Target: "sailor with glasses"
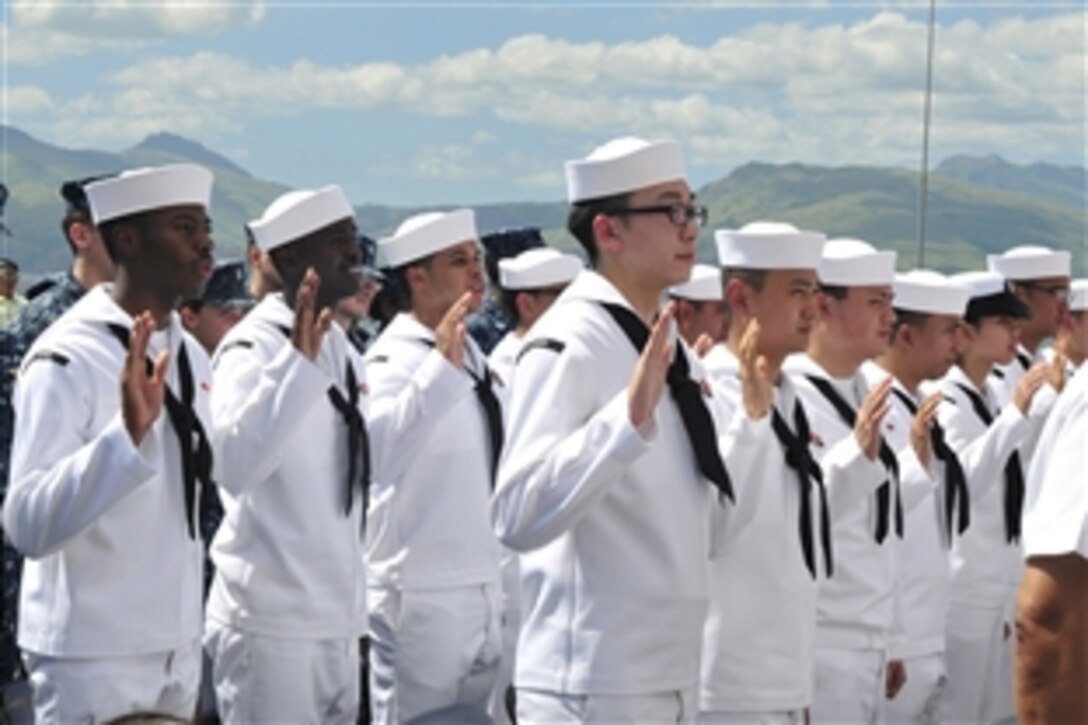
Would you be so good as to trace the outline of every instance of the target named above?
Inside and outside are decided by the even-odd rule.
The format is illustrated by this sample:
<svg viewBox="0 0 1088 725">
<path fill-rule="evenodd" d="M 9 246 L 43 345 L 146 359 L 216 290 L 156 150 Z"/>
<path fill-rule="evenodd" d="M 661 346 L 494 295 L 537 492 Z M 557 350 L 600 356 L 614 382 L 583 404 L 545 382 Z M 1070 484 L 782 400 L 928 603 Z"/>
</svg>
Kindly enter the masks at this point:
<svg viewBox="0 0 1088 725">
<path fill-rule="evenodd" d="M 659 308 L 665 290 L 690 278 L 699 227 L 706 214 L 688 187 L 680 146 L 674 141 L 649 142 L 631 137 L 612 140 L 584 158 L 566 163 L 570 230 L 584 247 L 593 269 L 581 273 L 527 335 L 517 362 L 508 420 L 508 436 L 492 510 L 495 528 L 505 545 L 522 553 L 522 622 L 514 679 L 519 719 L 529 722 L 686 722 L 694 717 L 702 631 L 708 603 L 708 560 L 714 535 L 738 531 L 757 496 L 739 487 L 746 478 L 751 437 L 770 434 L 739 415 L 735 429 L 714 418 L 718 410 L 697 358 L 675 334 L 672 307 Z M 770 408 L 770 386 L 764 378 L 756 408 Z M 741 455 L 731 456 L 731 439 Z"/>
<path fill-rule="evenodd" d="M 998 255 L 989 255 L 987 259 L 988 269 L 999 274 L 1009 282 L 1013 292 L 1029 309 L 1031 316 L 1020 324 L 1020 338 L 1016 357 L 1008 364 L 995 367 L 992 374 L 997 380 L 1001 405 L 1010 400 L 1020 378 L 1034 364 L 1043 361 L 1042 343 L 1055 336 L 1067 311 L 1071 272 L 1071 254 L 1067 251 L 1056 251 L 1042 246 L 1018 246 Z M 1040 406 L 1046 407 L 1054 398 L 1041 395 L 1032 414 L 1041 414 Z"/>
</svg>

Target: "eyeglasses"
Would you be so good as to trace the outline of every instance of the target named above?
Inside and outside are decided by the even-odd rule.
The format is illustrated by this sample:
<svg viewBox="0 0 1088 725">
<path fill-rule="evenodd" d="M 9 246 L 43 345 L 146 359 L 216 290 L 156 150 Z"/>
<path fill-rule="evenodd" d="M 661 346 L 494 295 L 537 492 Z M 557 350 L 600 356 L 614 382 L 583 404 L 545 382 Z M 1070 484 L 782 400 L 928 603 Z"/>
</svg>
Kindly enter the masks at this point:
<svg viewBox="0 0 1088 725">
<path fill-rule="evenodd" d="M 675 204 L 652 206 L 636 208 L 621 208 L 610 211 L 609 214 L 620 216 L 647 214 L 663 214 L 667 215 L 671 223 L 682 228 L 694 221 L 701 227 L 706 225 L 708 218 L 708 209 L 704 206 L 675 203 Z"/>
<path fill-rule="evenodd" d="M 1068 300 L 1069 295 L 1069 287 L 1061 284 L 1047 285 L 1029 282 L 1021 282 L 1020 284 L 1027 289 L 1037 291 L 1054 297 L 1060 301 Z"/>
</svg>

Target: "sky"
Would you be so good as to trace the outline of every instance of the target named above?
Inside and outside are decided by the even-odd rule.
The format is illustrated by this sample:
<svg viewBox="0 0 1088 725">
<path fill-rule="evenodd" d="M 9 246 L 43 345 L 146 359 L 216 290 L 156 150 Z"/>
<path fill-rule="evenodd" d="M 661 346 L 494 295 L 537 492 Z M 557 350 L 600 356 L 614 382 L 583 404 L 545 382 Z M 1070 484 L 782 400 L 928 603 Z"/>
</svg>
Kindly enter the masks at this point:
<svg viewBox="0 0 1088 725">
<path fill-rule="evenodd" d="M 684 145 L 690 179 L 696 187 L 749 162 L 920 167 L 929 0 L 870 2 L 411 2 L 237 0 L 230 2 L 87 0 L 68 2 L 1 0 L 2 121 L 60 147 L 120 151 L 161 130 L 180 134 L 226 156 L 256 176 L 297 188 L 339 183 L 355 204 L 423 205 L 562 200 L 564 163 L 619 135 L 678 139 Z M 930 158 L 934 165 L 951 154 L 998 154 L 1015 163 L 1086 164 L 1086 12 L 1083 2 L 948 2 L 937 0 Z"/>
</svg>

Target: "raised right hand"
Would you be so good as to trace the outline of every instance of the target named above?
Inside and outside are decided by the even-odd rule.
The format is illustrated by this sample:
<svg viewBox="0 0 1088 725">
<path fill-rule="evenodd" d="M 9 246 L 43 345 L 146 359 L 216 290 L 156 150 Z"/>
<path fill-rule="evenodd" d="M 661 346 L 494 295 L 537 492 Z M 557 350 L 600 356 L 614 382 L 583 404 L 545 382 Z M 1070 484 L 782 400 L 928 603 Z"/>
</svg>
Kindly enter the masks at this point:
<svg viewBox="0 0 1088 725">
<path fill-rule="evenodd" d="M 673 346 L 668 340 L 669 326 L 674 314 L 674 304 L 670 303 L 660 314 L 651 331 L 647 343 L 642 352 L 629 381 L 628 392 L 629 420 L 636 429 L 641 429 L 652 416 L 657 404 L 661 399 L 666 383 L 668 370 L 672 360 Z"/>
<path fill-rule="evenodd" d="M 121 408 L 124 425 L 134 444 L 138 446 L 161 412 L 165 394 L 165 379 L 169 358 L 169 350 L 162 350 L 154 362 L 150 376 L 147 370 L 147 345 L 155 326 L 154 319 L 148 311 L 136 316 L 130 335 L 129 347 L 121 377 Z"/>
<path fill-rule="evenodd" d="M 773 403 L 774 389 L 768 373 L 768 363 L 765 356 L 759 355 L 757 351 L 760 329 L 758 321 L 753 317 L 747 324 L 738 346 L 739 373 L 745 410 L 751 420 L 760 420 L 769 412 Z"/>
<path fill-rule="evenodd" d="M 1049 363 L 1041 362 L 1032 366 L 1019 381 L 1014 391 L 1013 398 L 1014 403 L 1023 415 L 1027 416 L 1032 402 L 1036 393 L 1047 380 L 1051 372 Z"/>
<path fill-rule="evenodd" d="M 311 361 L 315 360 L 320 350 L 324 335 L 328 330 L 332 321 L 332 310 L 328 306 L 317 313 L 316 308 L 316 298 L 321 279 L 312 267 L 307 270 L 296 294 L 294 323 L 292 330 L 292 342 L 302 355 Z"/>
<path fill-rule="evenodd" d="M 465 338 L 467 334 L 467 326 L 465 320 L 474 301 L 478 294 L 470 290 L 465 292 L 447 311 L 435 329 L 436 348 L 454 367 L 461 368 L 464 362 L 465 348 Z"/>
<path fill-rule="evenodd" d="M 863 401 L 857 413 L 854 429 L 854 434 L 859 446 L 865 455 L 871 460 L 876 460 L 879 451 L 882 438 L 881 433 L 881 424 L 889 409 L 888 397 L 892 388 L 892 378 L 889 376 L 871 389 Z"/>
</svg>

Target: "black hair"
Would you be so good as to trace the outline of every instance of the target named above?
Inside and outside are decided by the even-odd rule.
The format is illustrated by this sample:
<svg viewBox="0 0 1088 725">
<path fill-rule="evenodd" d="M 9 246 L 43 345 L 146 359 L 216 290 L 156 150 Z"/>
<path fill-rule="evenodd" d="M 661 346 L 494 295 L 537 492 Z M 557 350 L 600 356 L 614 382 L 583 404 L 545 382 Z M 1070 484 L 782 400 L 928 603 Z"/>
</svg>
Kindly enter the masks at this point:
<svg viewBox="0 0 1088 725">
<path fill-rule="evenodd" d="M 726 267 L 722 269 L 722 276 L 723 284 L 727 284 L 731 280 L 735 279 L 743 282 L 758 292 L 764 288 L 768 276 L 769 270 L 734 267 Z"/>
<path fill-rule="evenodd" d="M 834 299 L 841 301 L 847 299 L 849 288 L 843 285 L 830 285 L 819 283 L 818 288 L 820 292 Z"/>
<path fill-rule="evenodd" d="M 596 267 L 599 257 L 599 252 L 593 230 L 593 221 L 598 214 L 609 214 L 626 208 L 632 193 L 626 192 L 621 194 L 576 202 L 572 204 L 568 215 L 567 226 L 568 231 L 575 237 L 585 250 L 591 267 Z"/>
<path fill-rule="evenodd" d="M 895 314 L 895 319 L 892 324 L 891 335 L 893 339 L 903 325 L 907 325 L 916 328 L 923 326 L 928 319 L 933 315 L 930 313 L 922 312 L 914 310 L 908 310 L 892 307 Z"/>
</svg>

